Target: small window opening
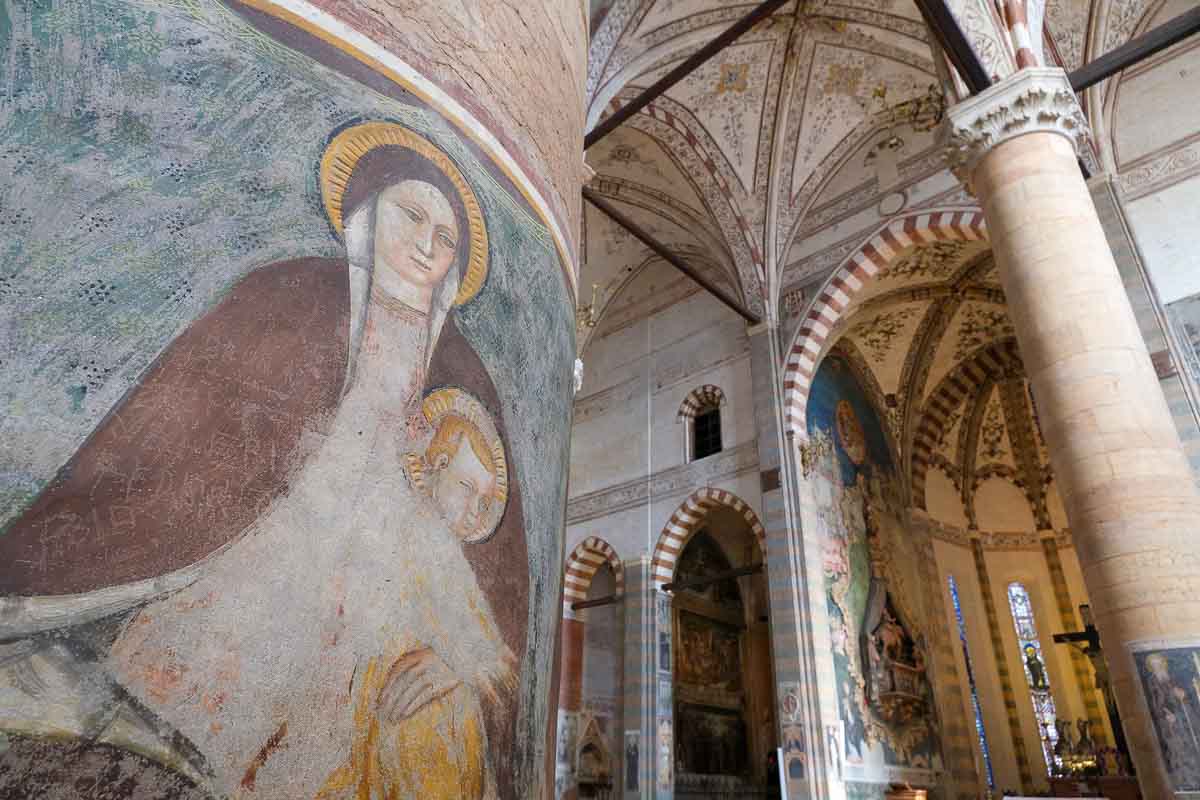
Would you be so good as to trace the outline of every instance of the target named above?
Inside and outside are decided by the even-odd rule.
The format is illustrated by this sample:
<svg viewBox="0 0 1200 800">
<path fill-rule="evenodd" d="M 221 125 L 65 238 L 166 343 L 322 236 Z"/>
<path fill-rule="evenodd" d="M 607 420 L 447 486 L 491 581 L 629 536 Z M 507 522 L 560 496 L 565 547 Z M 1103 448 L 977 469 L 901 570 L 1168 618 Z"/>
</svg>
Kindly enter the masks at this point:
<svg viewBox="0 0 1200 800">
<path fill-rule="evenodd" d="M 698 460 L 722 451 L 721 430 L 721 424 L 719 408 L 714 407 L 701 412 L 693 420 L 693 460 Z"/>
</svg>

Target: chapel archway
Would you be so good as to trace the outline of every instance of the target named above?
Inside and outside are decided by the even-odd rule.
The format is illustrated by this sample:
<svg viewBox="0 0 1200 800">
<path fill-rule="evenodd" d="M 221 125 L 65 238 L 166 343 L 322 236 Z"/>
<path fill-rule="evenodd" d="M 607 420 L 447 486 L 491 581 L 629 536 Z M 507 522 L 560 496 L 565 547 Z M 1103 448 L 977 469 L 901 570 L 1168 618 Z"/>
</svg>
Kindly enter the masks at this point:
<svg viewBox="0 0 1200 800">
<path fill-rule="evenodd" d="M 1077 607 L 1086 600 L 1062 513 L 1045 444 L 995 259 L 976 211 L 915 214 L 890 223 L 862 244 L 815 299 L 789 351 L 786 380 L 787 426 L 797 450 L 801 504 L 815 522 L 803 529 L 810 548 L 821 553 L 825 602 L 814 604 L 814 624 L 820 628 L 816 670 L 834 675 L 821 690 L 836 698 L 840 739 L 832 748 L 848 763 L 866 764 L 872 779 L 959 792 L 955 776 L 971 774 L 985 751 L 997 785 L 1044 792 L 1054 765 L 1039 754 L 1054 751 L 1055 716 L 1088 723 L 1093 737 L 1109 736 L 1086 661 L 1042 635 L 1038 665 L 1049 677 L 1050 690 L 1024 689 L 1025 664 L 1004 597 L 990 590 L 1021 580 L 1043 635 L 1053 621 L 1075 630 Z M 959 727 L 979 734 L 955 744 L 951 738 L 976 702 L 979 723 Z M 970 673 L 964 667 L 968 648 L 973 655 Z M 958 638 L 958 649 L 936 646 Z"/>
<path fill-rule="evenodd" d="M 722 502 L 703 496 L 672 538 L 680 545 L 669 572 L 670 609 L 669 634 L 672 673 L 671 710 L 674 723 L 675 792 L 689 797 L 748 796 L 767 788 L 766 756 L 775 750 L 776 739 L 767 584 L 763 571 L 762 528 L 753 512 L 737 497 L 726 492 Z"/>
<path fill-rule="evenodd" d="M 556 762 L 556 798 L 612 798 L 620 780 L 624 631 L 621 600 L 624 593 L 624 568 L 613 547 L 600 537 L 587 537 L 574 548 L 565 561 L 562 632 L 560 640 L 560 681 Z"/>
<path fill-rule="evenodd" d="M 986 226 L 981 212 L 976 208 L 915 213 L 895 218 L 886 223 L 832 273 L 811 304 L 788 349 L 783 377 L 786 432 L 802 440 L 807 439 L 806 410 L 813 380 L 820 362 L 837 338 L 835 331 L 844 321 L 849 310 L 862 299 L 865 288 L 889 269 L 903 251 L 939 242 L 970 242 L 987 240 Z"/>
</svg>

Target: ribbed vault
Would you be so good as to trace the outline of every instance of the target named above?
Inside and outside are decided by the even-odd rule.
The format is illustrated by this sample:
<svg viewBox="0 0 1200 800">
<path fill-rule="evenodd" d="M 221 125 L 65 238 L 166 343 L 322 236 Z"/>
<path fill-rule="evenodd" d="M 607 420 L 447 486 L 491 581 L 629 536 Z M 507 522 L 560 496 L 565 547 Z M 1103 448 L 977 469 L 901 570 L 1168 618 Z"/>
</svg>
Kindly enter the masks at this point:
<svg viewBox="0 0 1200 800">
<path fill-rule="evenodd" d="M 786 326 L 808 298 L 805 292 L 838 265 L 842 234 L 851 247 L 857 233 L 875 227 L 899 206 L 906 210 L 961 205 L 970 201 L 945 169 L 932 131 L 908 128 L 896 156 L 895 177 L 884 182 L 876 160 L 890 130 L 881 123 L 883 110 L 914 99 L 940 97 L 939 79 L 920 14 L 911 0 L 793 0 L 783 6 L 587 152 L 588 163 L 598 176 L 592 187 L 678 253 L 696 257 L 750 309 Z M 592 0 L 590 7 L 592 31 L 587 82 L 589 126 L 597 123 L 754 8 L 757 3 L 720 0 Z M 1045 62 L 1073 69 L 1170 16 L 1184 0 L 1074 0 L 1047 3 L 1044 44 Z M 649 252 L 639 245 L 619 246 L 595 210 L 585 211 L 586 262 L 579 285 L 585 305 L 596 283 L 600 307 L 606 306 Z M 1113 160 L 1115 104 L 1121 81 L 1115 78 L 1083 97 L 1098 136 L 1099 159 Z"/>
</svg>

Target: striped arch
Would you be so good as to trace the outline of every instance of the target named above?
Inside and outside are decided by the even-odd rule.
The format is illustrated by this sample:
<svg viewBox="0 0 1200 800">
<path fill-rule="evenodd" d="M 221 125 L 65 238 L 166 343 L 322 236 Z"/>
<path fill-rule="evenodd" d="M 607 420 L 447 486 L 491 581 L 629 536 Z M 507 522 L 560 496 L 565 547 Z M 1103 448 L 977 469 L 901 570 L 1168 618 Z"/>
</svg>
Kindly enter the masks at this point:
<svg viewBox="0 0 1200 800">
<path fill-rule="evenodd" d="M 750 527 L 762 553 L 766 553 L 764 528 L 754 511 L 740 498 L 730 492 L 710 487 L 706 487 L 696 491 L 674 512 L 661 533 L 653 555 L 652 564 L 653 579 L 657 589 L 673 579 L 675 563 L 691 536 L 700 529 L 711 510 L 719 506 L 730 508 L 740 514 Z"/>
<path fill-rule="evenodd" d="M 877 275 L 886 272 L 896 255 L 910 246 L 943 241 L 974 241 L 988 238 L 982 214 L 977 208 L 916 213 L 895 218 L 884 225 L 856 252 L 846 259 L 825 283 L 813 301 L 789 348 L 784 371 L 785 431 L 801 440 L 807 439 L 806 418 L 807 400 L 812 381 L 831 334 L 866 284 Z"/>
<path fill-rule="evenodd" d="M 677 422 L 686 419 L 694 419 L 701 411 L 713 408 L 718 408 L 726 404 L 725 394 L 717 385 L 705 384 L 695 389 L 686 396 L 677 413 Z"/>
<path fill-rule="evenodd" d="M 566 559 L 565 566 L 563 594 L 564 598 L 564 616 L 570 616 L 574 613 L 571 607 L 573 603 L 585 600 L 593 577 L 598 569 L 606 563 L 612 568 L 615 580 L 615 595 L 622 596 L 624 584 L 623 566 L 612 546 L 599 537 L 592 536 L 586 538 L 576 546 Z"/>
<path fill-rule="evenodd" d="M 913 436 L 912 455 L 912 495 L 914 503 L 918 508 L 925 509 L 925 486 L 927 471 L 933 461 L 937 447 L 950 423 L 951 416 L 967 399 L 980 393 L 984 386 L 1011 376 L 1023 374 L 1023 365 L 1015 339 L 1009 338 L 982 348 L 952 370 L 940 381 L 927 400 Z M 963 483 L 970 483 L 972 476 L 962 475 Z"/>
</svg>

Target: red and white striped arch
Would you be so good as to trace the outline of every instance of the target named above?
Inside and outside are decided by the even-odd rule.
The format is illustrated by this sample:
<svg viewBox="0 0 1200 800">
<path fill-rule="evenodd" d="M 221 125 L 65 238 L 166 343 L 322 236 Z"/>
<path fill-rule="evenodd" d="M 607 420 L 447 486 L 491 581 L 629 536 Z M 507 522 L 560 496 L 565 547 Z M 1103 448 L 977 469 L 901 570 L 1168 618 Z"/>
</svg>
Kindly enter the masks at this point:
<svg viewBox="0 0 1200 800">
<path fill-rule="evenodd" d="M 894 218 L 879 229 L 829 277 L 812 303 L 789 348 L 784 371 L 785 430 L 800 440 L 807 439 L 806 414 L 808 396 L 817 367 L 831 341 L 830 336 L 864 287 L 873 278 L 885 272 L 898 254 L 911 246 L 942 241 L 986 240 L 987 234 L 982 213 L 978 208 L 921 212 Z"/>
<path fill-rule="evenodd" d="M 913 502 L 919 509 L 926 509 L 926 480 L 937 446 L 951 423 L 951 415 L 971 397 L 978 396 L 988 383 L 1023 374 L 1023 364 L 1015 339 L 1009 338 L 980 349 L 969 359 L 959 364 L 939 382 L 926 402 L 915 431 L 912 447 L 912 474 L 911 481 Z"/>
<path fill-rule="evenodd" d="M 695 492 L 674 512 L 661 533 L 652 558 L 652 571 L 656 589 L 672 581 L 676 561 L 693 534 L 702 527 L 704 521 L 712 509 L 721 506 L 729 508 L 740 514 L 751 528 L 761 551 L 765 557 L 765 530 L 754 511 L 740 498 L 730 492 L 709 487 L 705 487 Z"/>
<path fill-rule="evenodd" d="M 623 566 L 615 551 L 611 545 L 599 537 L 592 536 L 586 538 L 578 544 L 568 556 L 565 563 L 563 612 L 565 617 L 573 616 L 572 604 L 585 600 L 593 577 L 598 569 L 606 563 L 611 567 L 614 574 L 616 596 L 622 596 L 624 585 Z"/>
<path fill-rule="evenodd" d="M 727 402 L 724 393 L 718 386 L 711 384 L 705 384 L 691 391 L 681 405 L 677 413 L 677 422 L 686 419 L 694 419 L 701 411 L 723 406 Z"/>
</svg>

